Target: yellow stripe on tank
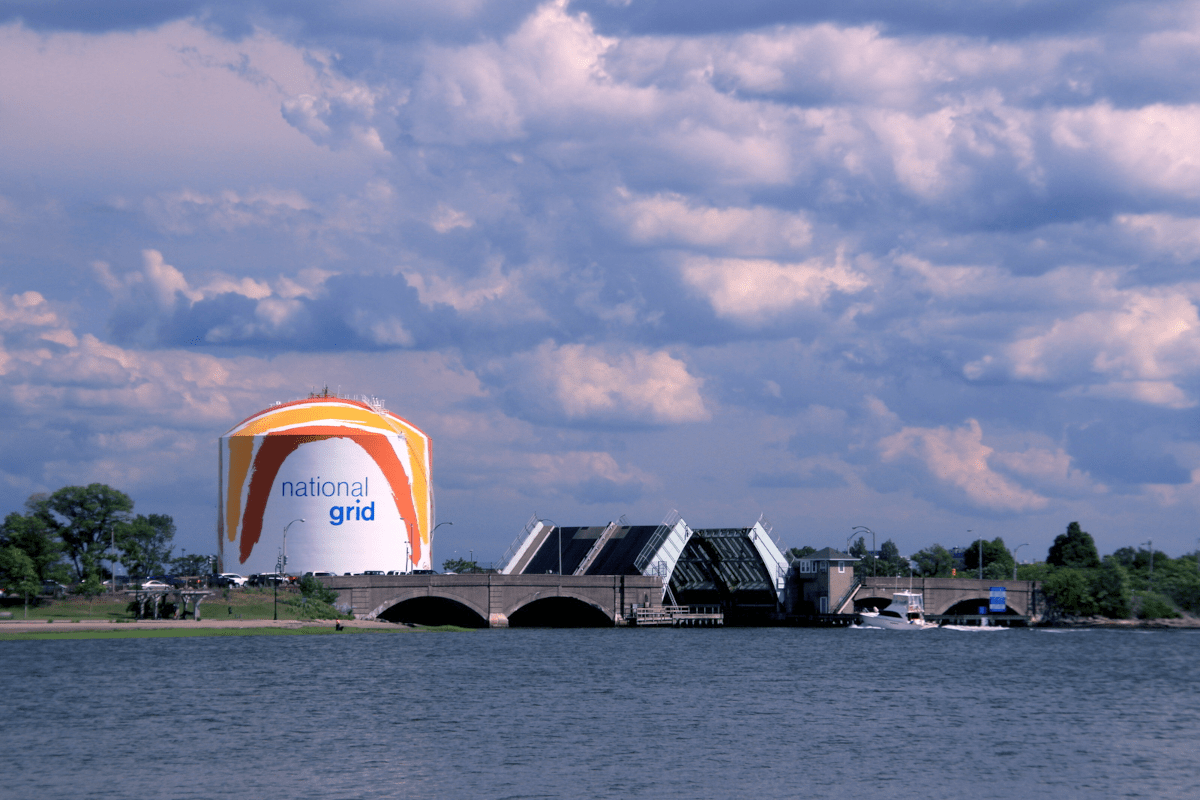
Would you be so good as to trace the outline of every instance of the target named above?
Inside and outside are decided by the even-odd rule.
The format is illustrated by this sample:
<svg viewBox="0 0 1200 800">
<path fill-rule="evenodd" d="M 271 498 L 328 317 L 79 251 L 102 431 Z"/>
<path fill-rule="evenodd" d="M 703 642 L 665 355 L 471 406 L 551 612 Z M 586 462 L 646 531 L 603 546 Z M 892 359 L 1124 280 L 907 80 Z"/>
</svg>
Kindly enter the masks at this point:
<svg viewBox="0 0 1200 800">
<path fill-rule="evenodd" d="M 279 427 L 309 423 L 323 423 L 328 424 L 340 421 L 352 422 L 381 430 L 388 430 L 389 426 L 381 420 L 381 416 L 373 410 L 347 405 L 321 405 L 286 408 L 274 413 L 266 413 L 245 423 L 243 427 L 227 435 L 234 437 L 261 435 Z"/>
<path fill-rule="evenodd" d="M 229 453 L 228 482 L 226 486 L 226 534 L 230 542 L 235 541 L 239 532 L 242 490 L 251 464 L 254 442 L 252 437 L 235 437 L 228 438 Z"/>
</svg>

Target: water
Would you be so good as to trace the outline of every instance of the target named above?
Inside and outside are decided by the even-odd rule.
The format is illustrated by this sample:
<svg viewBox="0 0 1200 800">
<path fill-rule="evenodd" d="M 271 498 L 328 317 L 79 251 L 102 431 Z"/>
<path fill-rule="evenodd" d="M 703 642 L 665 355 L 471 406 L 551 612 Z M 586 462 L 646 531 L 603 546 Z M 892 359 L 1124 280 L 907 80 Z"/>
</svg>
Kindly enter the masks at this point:
<svg viewBox="0 0 1200 800">
<path fill-rule="evenodd" d="M 0 642 L 0 675 L 5 688 L 0 724 L 0 794 L 7 798 L 195 798 L 230 797 L 415 798 L 789 798 L 793 797 L 998 798 L 1195 797 L 1200 776 L 1195 740 L 1200 731 L 1200 632 L 1063 631 L 921 632 L 791 629 L 533 630 L 326 636 Z"/>
</svg>

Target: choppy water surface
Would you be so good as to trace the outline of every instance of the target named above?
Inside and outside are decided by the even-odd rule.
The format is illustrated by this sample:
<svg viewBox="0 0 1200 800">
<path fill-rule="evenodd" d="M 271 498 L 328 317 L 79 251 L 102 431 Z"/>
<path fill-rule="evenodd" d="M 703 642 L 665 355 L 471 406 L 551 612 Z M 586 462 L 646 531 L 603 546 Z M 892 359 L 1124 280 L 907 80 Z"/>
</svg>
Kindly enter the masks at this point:
<svg viewBox="0 0 1200 800">
<path fill-rule="evenodd" d="M 432 798 L 646 797 L 651 798 L 781 798 L 785 797 L 998 798 L 1194 797 L 1200 778 L 1195 740 L 1200 733 L 1200 634 L 1192 632 L 1028 631 L 899 633 L 863 630 L 524 630 L 331 636 L 17 642 L 0 642 L 0 667 L 5 693 L 0 731 L 1 795 L 13 798 L 209 798 L 213 797 Z"/>
</svg>

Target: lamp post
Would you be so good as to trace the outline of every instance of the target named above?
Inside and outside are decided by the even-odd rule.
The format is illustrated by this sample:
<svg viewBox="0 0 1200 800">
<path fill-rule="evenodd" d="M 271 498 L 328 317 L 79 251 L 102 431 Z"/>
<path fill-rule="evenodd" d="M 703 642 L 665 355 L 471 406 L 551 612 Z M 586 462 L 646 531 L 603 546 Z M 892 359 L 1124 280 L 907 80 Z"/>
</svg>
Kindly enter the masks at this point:
<svg viewBox="0 0 1200 800">
<path fill-rule="evenodd" d="M 863 531 L 861 532 L 869 533 L 872 537 L 871 567 L 872 577 L 875 577 L 875 571 L 876 555 L 877 551 L 876 546 L 876 535 L 874 531 L 868 527 L 864 526 L 855 526 L 852 530 L 856 532 Z M 853 539 L 853 533 L 851 537 Z"/>
<path fill-rule="evenodd" d="M 1014 560 L 1013 575 L 1013 581 L 1017 580 L 1017 570 L 1016 553 L 1022 546 L 1026 546 L 1030 543 L 1022 543 L 1014 548 L 1012 552 Z"/>
<path fill-rule="evenodd" d="M 289 522 L 283 529 L 282 548 L 280 555 L 277 561 L 277 567 L 273 582 L 274 589 L 273 610 L 273 619 L 277 621 L 277 601 L 278 585 L 281 573 L 286 566 L 287 559 L 286 554 L 286 537 L 288 529 L 296 522 L 305 522 L 304 518 L 298 518 Z"/>
</svg>

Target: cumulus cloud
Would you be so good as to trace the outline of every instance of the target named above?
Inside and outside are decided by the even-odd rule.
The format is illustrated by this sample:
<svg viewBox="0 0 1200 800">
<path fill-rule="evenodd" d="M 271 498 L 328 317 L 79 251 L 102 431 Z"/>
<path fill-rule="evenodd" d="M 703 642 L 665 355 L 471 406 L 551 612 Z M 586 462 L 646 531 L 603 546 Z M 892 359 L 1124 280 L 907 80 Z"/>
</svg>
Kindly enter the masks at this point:
<svg viewBox="0 0 1200 800">
<path fill-rule="evenodd" d="M 806 247 L 812 240 L 811 225 L 803 214 L 789 213 L 764 207 L 742 208 L 721 208 L 700 205 L 680 194 L 672 193 L 637 198 L 622 190 L 623 205 L 616 212 L 619 221 L 625 228 L 630 239 L 638 244 L 676 246 L 703 251 L 743 256 L 766 256 L 796 252 Z"/>
<path fill-rule="evenodd" d="M 1047 499 L 994 471 L 988 461 L 994 450 L 983 443 L 983 432 L 978 420 L 969 419 L 963 427 L 955 429 L 944 427 L 933 428 L 905 427 L 899 432 L 880 440 L 879 447 L 882 460 L 889 463 L 908 458 L 922 464 L 937 481 L 960 490 L 972 505 L 996 511 L 1019 512 L 1039 509 L 1047 506 Z"/>
<path fill-rule="evenodd" d="M 1200 318 L 1192 298 L 1180 290 L 1133 289 L 1108 291 L 1102 307 L 1055 321 L 1048 330 L 1018 339 L 1005 348 L 1000 359 L 989 357 L 968 364 L 964 371 L 969 378 L 985 377 L 991 370 L 1004 369 L 1016 379 L 1070 386 L 1080 393 L 1160 405 L 1170 408 L 1189 408 L 1198 401 L 1177 383 L 1180 378 L 1192 379 L 1200 365 Z"/>
<path fill-rule="evenodd" d="M 545 413 L 570 422 L 661 424 L 696 422 L 709 419 L 711 415 L 700 392 L 704 381 L 690 374 L 686 363 L 665 351 L 651 351 L 639 348 L 619 349 L 576 344 L 559 345 L 548 340 L 531 352 L 516 356 L 504 363 L 492 365 L 493 374 L 502 375 L 525 413 Z"/>
<path fill-rule="evenodd" d="M 869 286 L 866 276 L 850 267 L 840 255 L 831 263 L 818 258 L 798 263 L 782 263 L 760 259 L 736 259 L 688 258 L 681 266 L 682 277 L 686 284 L 703 294 L 718 315 L 749 324 L 767 320 L 799 306 L 820 307 L 833 293 L 852 294 Z"/>
<path fill-rule="evenodd" d="M 272 400 L 280 370 L 301 383 L 367 384 L 408 370 L 426 358 L 477 387 L 438 404 L 419 392 L 405 400 L 436 427 L 456 519 L 505 515 L 542 493 L 571 509 L 609 500 L 647 509 L 691 504 L 733 518 L 745 495 L 708 467 L 714 447 L 772 500 L 778 528 L 844 524 L 845 497 L 916 535 L 985 511 L 1049 531 L 1088 513 L 1111 524 L 1114 540 L 1148 521 L 1167 529 L 1193 517 L 1199 496 L 1187 481 L 1200 467 L 1192 414 L 1200 400 L 1197 290 L 1191 268 L 1200 253 L 1196 205 L 1197 19 L 1187 4 L 1160 3 L 1152 16 L 1125 2 L 1058 17 L 992 3 L 964 19 L 935 4 L 848 6 L 695 3 L 479 2 L 288 6 L 273 0 L 247 7 L 217 2 L 201 19 L 187 10 L 70 14 L 71 4 L 0 17 L 1 267 L 8 280 L 0 306 L 6 408 L 112 421 L 78 458 L 68 444 L 3 476 L 0 485 L 27 487 L 103 469 L 132 480 L 163 466 L 145 454 L 197 429 L 162 412 L 145 442 L 131 434 L 157 401 L 216 427 L 223 408 L 246 412 Z M 8 433 L 11 451 L 41 453 L 27 430 Z M 227 373 L 212 389 L 198 376 L 215 365 Z M 87 263 L 101 288 L 78 275 Z"/>
<path fill-rule="evenodd" d="M 640 498 L 645 488 L 653 487 L 656 482 L 650 475 L 636 468 L 622 468 L 611 454 L 603 452 L 576 452 L 558 454 L 550 453 L 532 454 L 529 458 L 530 476 L 535 485 L 570 495 L 587 505 L 633 502 Z"/>
</svg>

